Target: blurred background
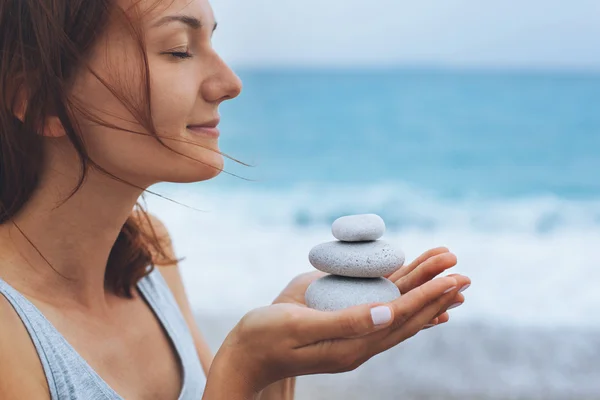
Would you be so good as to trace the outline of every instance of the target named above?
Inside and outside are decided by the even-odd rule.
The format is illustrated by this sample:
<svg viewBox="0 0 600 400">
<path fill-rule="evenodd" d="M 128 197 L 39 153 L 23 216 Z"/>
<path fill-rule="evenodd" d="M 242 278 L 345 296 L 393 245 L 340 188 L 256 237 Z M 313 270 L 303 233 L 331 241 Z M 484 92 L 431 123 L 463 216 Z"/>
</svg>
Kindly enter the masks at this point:
<svg viewBox="0 0 600 400">
<path fill-rule="evenodd" d="M 443 1 L 369 0 L 211 0 L 220 26 L 214 38 L 215 47 L 243 79 L 246 88 L 239 98 L 222 106 L 222 151 L 255 167 L 247 168 L 228 161 L 226 171 L 253 181 L 223 174 L 213 181 L 190 185 L 157 185 L 153 190 L 205 212 L 197 212 L 149 195 L 149 210 L 162 218 L 170 230 L 179 256 L 187 257 L 180 267 L 202 330 L 215 351 L 231 327 L 250 309 L 270 303 L 293 276 L 312 269 L 306 257 L 312 245 L 331 240 L 330 223 L 339 216 L 354 213 L 378 213 L 389 227 L 384 237 L 404 250 L 410 260 L 429 248 L 446 245 L 458 255 L 457 271 L 473 278 L 463 306 L 451 311 L 451 322 L 421 334 L 348 374 L 304 377 L 298 383 L 298 399 L 600 399 L 600 177 L 600 0 L 453 0 Z"/>
</svg>

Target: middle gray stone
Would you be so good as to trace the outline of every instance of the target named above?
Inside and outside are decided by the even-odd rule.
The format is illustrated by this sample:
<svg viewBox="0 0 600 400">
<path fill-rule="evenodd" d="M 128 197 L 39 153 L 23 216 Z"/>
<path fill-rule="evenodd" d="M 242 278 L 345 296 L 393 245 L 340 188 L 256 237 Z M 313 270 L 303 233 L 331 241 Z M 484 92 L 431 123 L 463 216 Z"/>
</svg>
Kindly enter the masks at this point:
<svg viewBox="0 0 600 400">
<path fill-rule="evenodd" d="M 383 240 L 369 242 L 349 242 L 333 241 L 320 244 L 312 248 L 309 254 L 309 261 L 315 268 L 324 272 L 347 277 L 368 278 L 382 277 L 394 272 L 402 266 L 405 260 L 404 254 L 401 250 L 393 248 L 389 243 Z"/>
</svg>

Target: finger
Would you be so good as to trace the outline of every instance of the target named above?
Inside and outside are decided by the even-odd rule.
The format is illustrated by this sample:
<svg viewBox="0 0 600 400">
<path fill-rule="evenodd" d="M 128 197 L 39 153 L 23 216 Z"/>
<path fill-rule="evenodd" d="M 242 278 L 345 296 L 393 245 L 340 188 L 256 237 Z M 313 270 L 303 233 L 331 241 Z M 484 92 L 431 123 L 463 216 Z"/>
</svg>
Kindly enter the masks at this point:
<svg viewBox="0 0 600 400">
<path fill-rule="evenodd" d="M 453 302 L 450 305 L 445 311 L 447 311 L 457 307 L 463 304 L 465 300 L 464 296 L 462 294 L 458 293 L 455 297 Z"/>
<path fill-rule="evenodd" d="M 442 277 L 430 281 L 401 296 L 401 297 L 390 304 L 393 308 L 395 316 L 393 324 L 394 329 L 401 326 L 412 316 L 428 304 L 442 297 L 448 297 L 445 295 L 456 291 L 458 287 L 458 282 L 456 277 Z M 435 316 L 433 314 L 429 320 Z"/>
<path fill-rule="evenodd" d="M 412 271 L 428 259 L 437 255 L 449 252 L 449 249 L 443 247 L 439 247 L 427 251 L 421 255 L 408 265 L 402 267 L 391 275 L 387 276 L 387 278 L 393 281 L 397 280 L 404 276 Z"/>
<path fill-rule="evenodd" d="M 427 324 L 423 326 L 422 330 L 428 329 L 435 326 L 439 323 L 439 319 L 437 318 L 435 318 Z"/>
<path fill-rule="evenodd" d="M 410 272 L 423 263 L 427 260 L 437 255 L 447 253 L 451 251 L 445 247 L 436 247 L 438 248 L 431 249 L 427 251 L 418 257 L 411 263 L 406 267 L 406 271 Z"/>
<path fill-rule="evenodd" d="M 454 300 L 451 306 L 454 305 L 453 308 L 457 307 L 462 304 L 465 300 L 464 296 L 460 293 L 470 286 L 470 281 L 469 279 L 465 277 L 461 280 L 460 275 L 457 274 L 449 275 L 449 276 L 453 276 L 462 282 L 462 287 L 458 291 Z M 436 325 L 436 320 L 439 323 L 446 323 L 449 319 L 449 315 L 446 309 L 442 309 L 430 323 L 425 326 L 427 327 L 431 327 L 427 325 Z M 464 283 L 468 281 L 469 283 Z"/>
<path fill-rule="evenodd" d="M 274 300 L 272 304 L 285 303 L 289 303 L 304 306 L 305 304 L 305 298 L 304 293 L 311 283 L 327 274 L 320 271 L 311 271 L 298 275 L 284 288 Z"/>
<path fill-rule="evenodd" d="M 445 312 L 439 316 L 438 319 L 438 325 L 441 324 L 449 322 L 450 316 L 448 312 Z"/>
<path fill-rule="evenodd" d="M 423 329 L 428 329 L 445 323 L 449 321 L 449 316 L 448 312 L 445 312 L 435 318 L 423 327 Z"/>
<path fill-rule="evenodd" d="M 458 307 L 464 303 L 465 299 L 464 295 L 461 292 L 465 291 L 471 284 L 470 278 L 457 274 L 447 275 L 456 279 L 459 284 L 459 288 L 455 292 L 455 296 L 453 301 L 447 308 L 443 308 L 436 316 L 436 318 L 441 316 L 442 314 L 447 313 L 448 310 Z"/>
<path fill-rule="evenodd" d="M 444 277 L 428 282 L 417 290 L 410 293 L 391 303 L 386 303 L 394 313 L 394 319 L 392 323 L 388 323 L 379 329 L 358 337 L 336 340 L 330 340 L 333 333 L 340 335 L 339 329 L 326 324 L 329 338 L 321 336 L 321 340 L 313 345 L 302 346 L 302 355 L 308 359 L 319 360 L 321 366 L 334 367 L 344 371 L 351 370 L 383 350 L 379 350 L 383 340 L 390 341 L 390 335 L 397 334 L 398 329 L 393 326 L 403 327 L 403 323 L 398 321 L 405 321 L 416 313 L 422 313 L 423 308 L 443 299 L 447 302 L 455 297 L 458 284 L 456 278 Z M 347 335 L 353 329 L 342 329 L 343 334 Z M 354 331 L 352 336 L 357 336 L 358 331 Z M 421 328 L 428 321 L 423 321 Z M 431 316 L 436 313 L 432 311 Z M 329 362 L 334 362 L 330 366 Z"/>
<path fill-rule="evenodd" d="M 456 265 L 457 259 L 453 253 L 447 252 L 430 257 L 411 272 L 394 281 L 402 294 L 406 293 L 415 288 L 432 279 L 448 269 Z"/>
<path fill-rule="evenodd" d="M 321 271 L 310 271 L 299 275 L 297 278 L 300 282 L 313 282 L 313 281 L 329 274 L 326 273 Z"/>
<path fill-rule="evenodd" d="M 328 274 L 321 271 L 308 271 L 310 272 L 305 272 L 295 277 L 284 289 L 285 290 L 291 287 L 299 285 L 305 285 L 307 286 L 314 281 Z"/>
<path fill-rule="evenodd" d="M 453 277 L 461 282 L 460 283 L 458 293 L 462 293 L 470 287 L 472 282 L 469 278 L 459 274 L 450 274 L 446 276 Z"/>
<path fill-rule="evenodd" d="M 378 353 L 386 350 L 415 335 L 444 308 L 447 308 L 454 303 L 456 295 L 455 289 L 454 291 L 447 293 L 424 307 L 408 319 L 397 329 L 391 330 L 388 336 L 379 341 L 374 350 Z"/>
<path fill-rule="evenodd" d="M 447 310 L 442 310 L 436 317 L 436 318 L 438 322 L 439 323 L 443 321 L 443 322 L 447 322 L 448 319 L 449 321 L 449 314 Z"/>
<path fill-rule="evenodd" d="M 389 305 L 381 304 L 370 304 L 357 306 L 338 311 L 318 311 L 314 310 L 314 315 L 303 323 L 302 334 L 306 339 L 307 344 L 312 344 L 318 341 L 358 337 L 383 329 L 390 325 L 394 319 L 394 311 Z"/>
<path fill-rule="evenodd" d="M 427 322 L 432 320 L 441 308 L 452 303 L 456 295 L 457 283 L 450 282 L 450 287 L 446 284 L 453 279 L 445 277 L 429 282 L 422 287 L 426 297 L 421 300 L 434 298 L 430 302 L 420 303 L 419 310 L 403 323 L 395 327 L 396 321 L 389 327 L 385 329 L 363 337 L 338 341 L 321 342 L 325 345 L 315 346 L 309 350 L 323 353 L 323 346 L 328 354 L 332 354 L 344 364 L 349 365 L 353 368 L 363 363 L 375 355 L 390 348 L 418 332 Z M 437 297 L 429 297 L 429 291 L 436 293 Z M 417 297 L 416 293 L 421 290 L 415 290 L 410 297 Z M 399 318 L 396 310 L 396 320 Z M 407 326 L 408 321 L 413 323 Z M 448 291 L 449 287 L 453 290 Z M 410 296 L 406 294 L 405 298 Z"/>
<path fill-rule="evenodd" d="M 434 301 L 438 301 L 441 298 L 452 300 L 444 307 L 440 308 L 436 314 L 431 316 L 430 321 L 440 317 L 445 313 L 450 306 L 456 307 L 460 305 L 464 302 L 464 296 L 458 292 L 460 289 L 470 282 L 469 278 L 465 276 L 456 274 L 442 278 L 438 278 L 425 284 L 403 296 L 405 299 L 414 293 L 417 293 L 432 283 L 445 279 L 456 279 L 456 287 L 454 287 L 450 290 L 435 298 L 422 306 L 424 307 L 430 304 Z M 391 327 L 382 332 L 375 333 L 374 335 L 378 337 L 381 341 L 390 331 L 400 328 L 412 315 L 408 315 L 403 319 L 399 310 L 395 310 L 396 317 L 394 322 Z M 429 324 L 429 322 L 425 321 L 422 326 Z"/>
<path fill-rule="evenodd" d="M 313 343 L 325 340 L 360 337 L 388 327 L 392 325 L 399 326 L 407 319 L 426 305 L 446 293 L 457 290 L 458 284 L 457 277 L 444 277 L 426 283 L 417 289 L 388 304 L 374 304 L 357 306 L 334 312 L 327 312 L 312 310 L 312 316 L 303 320 L 301 336 L 309 340 L 305 340 L 307 344 Z"/>
</svg>

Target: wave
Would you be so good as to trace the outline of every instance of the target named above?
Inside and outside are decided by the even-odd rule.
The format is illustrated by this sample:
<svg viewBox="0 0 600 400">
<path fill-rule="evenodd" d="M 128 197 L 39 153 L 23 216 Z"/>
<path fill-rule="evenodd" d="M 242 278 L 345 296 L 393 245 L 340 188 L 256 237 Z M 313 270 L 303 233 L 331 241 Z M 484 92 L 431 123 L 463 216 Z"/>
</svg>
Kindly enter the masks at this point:
<svg viewBox="0 0 600 400">
<path fill-rule="evenodd" d="M 385 219 L 388 231 L 400 231 L 406 229 L 418 229 L 428 231 L 450 228 L 466 229 L 483 232 L 529 232 L 537 234 L 547 234 L 568 229 L 600 229 L 600 199 L 584 200 L 565 199 L 554 195 L 543 195 L 525 198 L 483 198 L 474 196 L 458 198 L 441 198 L 430 192 L 420 191 L 409 186 L 395 183 L 365 186 L 339 185 L 299 185 L 287 190 L 275 189 L 249 190 L 222 188 L 204 193 L 198 184 L 193 190 L 171 190 L 170 194 L 180 201 L 194 204 L 210 212 L 227 210 L 242 213 L 242 217 L 269 226 L 281 225 L 303 227 L 328 226 L 341 215 L 370 212 L 379 214 Z"/>
<path fill-rule="evenodd" d="M 458 198 L 442 198 L 398 184 L 383 184 L 366 187 L 306 185 L 288 189 L 245 190 L 228 188 L 204 189 L 199 184 L 161 192 L 175 200 L 207 212 L 198 212 L 155 198 L 148 198 L 149 209 L 163 220 L 171 232 L 178 255 L 188 257 L 181 265 L 188 293 L 196 310 L 206 313 L 246 310 L 269 303 L 294 275 L 313 269 L 307 258 L 308 251 L 316 244 L 333 239 L 329 227 L 334 219 L 345 214 L 375 212 L 385 219 L 388 229 L 384 238 L 404 250 L 410 260 L 429 248 L 445 245 L 458 255 L 459 263 L 455 271 L 472 277 L 473 285 L 466 293 L 468 302 L 454 313 L 452 318 L 505 325 L 599 327 L 600 320 L 593 317 L 600 302 L 596 286 L 600 279 L 596 247 L 600 240 L 600 199 L 581 201 L 548 196 L 510 199 Z"/>
</svg>

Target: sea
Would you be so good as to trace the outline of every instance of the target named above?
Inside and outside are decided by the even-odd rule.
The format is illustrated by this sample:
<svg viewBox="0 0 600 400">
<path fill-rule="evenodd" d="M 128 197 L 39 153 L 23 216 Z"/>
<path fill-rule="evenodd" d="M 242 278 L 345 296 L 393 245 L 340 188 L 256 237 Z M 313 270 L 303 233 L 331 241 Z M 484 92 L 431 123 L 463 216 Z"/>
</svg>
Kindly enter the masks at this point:
<svg viewBox="0 0 600 400">
<path fill-rule="evenodd" d="M 600 73 L 587 72 L 401 68 L 376 70 L 328 69 L 250 69 L 237 71 L 245 85 L 240 97 L 221 106 L 221 150 L 249 166 L 227 159 L 224 173 L 210 181 L 191 184 L 159 184 L 150 189 L 167 198 L 146 194 L 148 209 L 164 221 L 173 237 L 188 295 L 212 346 L 217 348 L 229 326 L 250 309 L 269 304 L 290 279 L 302 272 L 313 270 L 306 256 L 313 245 L 332 239 L 330 225 L 340 215 L 375 212 L 385 219 L 387 230 L 384 238 L 403 250 L 410 261 L 429 248 L 446 245 L 459 257 L 455 271 L 473 279 L 462 306 L 451 311 L 451 322 L 422 333 L 350 373 L 301 378 L 298 391 L 301 399 L 600 399 Z"/>
</svg>

